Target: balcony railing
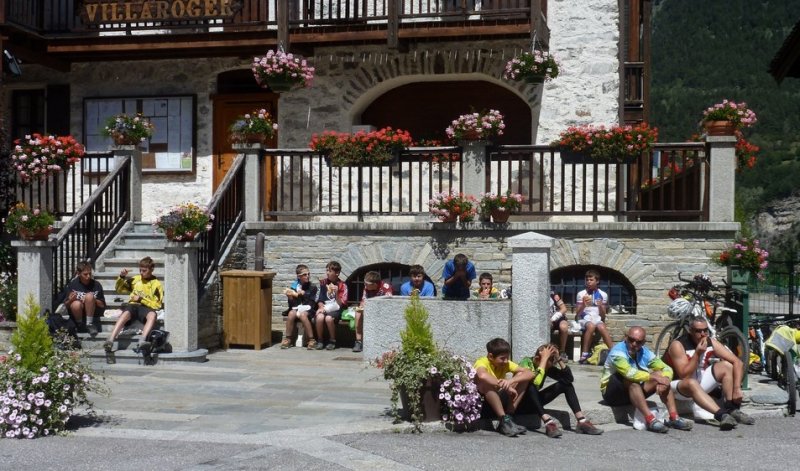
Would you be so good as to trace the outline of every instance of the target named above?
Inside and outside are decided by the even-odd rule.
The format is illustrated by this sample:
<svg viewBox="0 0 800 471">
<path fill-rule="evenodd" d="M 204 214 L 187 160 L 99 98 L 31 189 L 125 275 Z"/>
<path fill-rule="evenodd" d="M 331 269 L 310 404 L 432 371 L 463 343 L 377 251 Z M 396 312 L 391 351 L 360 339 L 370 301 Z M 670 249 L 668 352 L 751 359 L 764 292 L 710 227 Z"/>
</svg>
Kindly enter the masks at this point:
<svg viewBox="0 0 800 471">
<path fill-rule="evenodd" d="M 504 193 L 508 191 L 522 194 L 525 200 L 520 215 L 543 217 L 564 216 L 582 216 L 597 220 L 603 215 L 622 220 L 673 220 L 696 221 L 708 219 L 709 170 L 705 143 L 657 144 L 651 152 L 632 164 L 564 164 L 555 148 L 547 146 L 499 146 L 486 150 L 486 185 L 476 192 L 463 189 L 463 153 L 460 147 L 411 148 L 402 153 L 397 165 L 377 167 L 329 167 L 323 156 L 306 149 L 265 151 L 267 167 L 275 171 L 271 198 L 265 206 L 265 217 L 347 215 L 359 217 L 387 215 L 402 216 L 428 215 L 428 200 L 439 192 L 460 191 L 476 194 L 485 191 Z"/>
</svg>

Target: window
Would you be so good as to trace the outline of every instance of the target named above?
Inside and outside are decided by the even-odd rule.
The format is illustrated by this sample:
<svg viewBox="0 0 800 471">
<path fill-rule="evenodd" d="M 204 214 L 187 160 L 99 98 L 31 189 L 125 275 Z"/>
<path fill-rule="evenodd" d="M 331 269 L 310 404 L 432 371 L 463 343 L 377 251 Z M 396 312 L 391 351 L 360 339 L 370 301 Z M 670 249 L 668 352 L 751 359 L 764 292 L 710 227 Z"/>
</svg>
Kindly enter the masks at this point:
<svg viewBox="0 0 800 471">
<path fill-rule="evenodd" d="M 599 288 L 608 294 L 609 306 L 619 312 L 634 314 L 636 309 L 636 298 L 634 286 L 620 273 L 605 267 L 593 266 L 571 266 L 553 270 L 550 275 L 551 285 L 551 290 L 559 294 L 574 314 L 577 293 L 585 288 L 584 278 L 587 270 L 594 269 L 600 273 L 601 277 Z"/>
<path fill-rule="evenodd" d="M 194 123 L 195 109 L 195 96 L 163 96 L 165 97 L 117 98 L 88 98 L 84 100 L 84 142 L 88 152 L 105 152 L 113 143 L 110 138 L 104 136 L 101 132 L 108 118 L 121 113 L 132 114 L 141 113 L 153 123 L 154 127 L 153 137 L 147 142 L 143 143 L 142 166 L 144 172 L 193 172 L 195 160 Z"/>
<path fill-rule="evenodd" d="M 394 263 L 383 263 L 379 264 L 367 265 L 356 270 L 350 275 L 346 281 L 348 288 L 349 304 L 358 304 L 362 298 L 364 289 L 364 284 L 363 279 L 367 272 L 372 271 L 376 271 L 381 274 L 381 279 L 391 284 L 395 295 L 399 295 L 401 285 L 409 280 L 409 265 Z M 426 273 L 425 279 L 433 284 L 432 281 Z M 438 289 L 434 283 L 434 292 L 437 293 Z"/>
<path fill-rule="evenodd" d="M 10 136 L 12 140 L 22 138 L 35 132 L 41 133 L 45 132 L 45 89 L 36 89 L 34 90 L 13 90 L 11 98 L 11 131 Z"/>
</svg>

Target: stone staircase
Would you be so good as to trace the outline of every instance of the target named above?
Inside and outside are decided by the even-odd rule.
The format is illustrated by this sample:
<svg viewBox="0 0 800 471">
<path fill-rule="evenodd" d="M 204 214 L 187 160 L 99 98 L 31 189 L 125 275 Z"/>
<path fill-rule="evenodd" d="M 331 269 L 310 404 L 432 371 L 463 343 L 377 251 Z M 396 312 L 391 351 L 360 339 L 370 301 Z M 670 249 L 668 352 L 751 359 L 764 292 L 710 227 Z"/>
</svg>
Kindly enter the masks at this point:
<svg viewBox="0 0 800 471">
<path fill-rule="evenodd" d="M 134 222 L 97 261 L 94 272 L 94 277 L 103 287 L 107 305 L 106 312 L 120 310 L 123 304 L 127 302 L 130 295 L 116 292 L 115 283 L 120 271 L 124 268 L 128 270 L 130 276 L 138 274 L 138 261 L 148 255 L 155 263 L 154 275 L 164 283 L 165 244 L 166 240 L 161 232 L 156 232 L 150 223 Z M 114 344 L 116 362 L 141 363 L 143 359 L 142 355 L 133 351 L 143 339 L 139 332 L 144 325 L 135 321 L 131 326 L 120 334 Z M 103 343 L 108 339 L 118 317 L 105 315 L 101 319 L 101 331 L 93 338 L 84 332 L 80 334 L 83 347 L 93 358 L 105 358 Z M 200 362 L 205 361 L 205 353 L 200 355 L 184 352 L 166 354 L 158 354 L 157 362 L 184 362 L 189 361 Z M 163 328 L 163 320 L 159 320 L 156 328 Z"/>
</svg>

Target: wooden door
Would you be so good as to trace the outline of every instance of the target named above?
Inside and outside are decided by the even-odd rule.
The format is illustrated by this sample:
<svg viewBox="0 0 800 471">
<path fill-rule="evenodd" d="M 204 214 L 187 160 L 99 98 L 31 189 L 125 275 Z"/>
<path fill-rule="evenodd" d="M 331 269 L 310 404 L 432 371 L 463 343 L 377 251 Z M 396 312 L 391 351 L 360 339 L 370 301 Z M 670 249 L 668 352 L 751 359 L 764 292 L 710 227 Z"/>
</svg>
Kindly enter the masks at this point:
<svg viewBox="0 0 800 471">
<path fill-rule="evenodd" d="M 228 135 L 228 129 L 236 117 L 262 108 L 267 110 L 277 121 L 277 107 L 278 95 L 270 92 L 242 94 L 222 94 L 212 97 L 213 105 L 213 192 L 217 189 L 233 162 L 237 154 L 232 148 Z M 265 178 L 264 196 L 272 194 L 272 178 Z M 270 147 L 277 147 L 277 136 L 269 143 Z M 265 176 L 274 175 L 272 169 L 268 168 Z"/>
</svg>

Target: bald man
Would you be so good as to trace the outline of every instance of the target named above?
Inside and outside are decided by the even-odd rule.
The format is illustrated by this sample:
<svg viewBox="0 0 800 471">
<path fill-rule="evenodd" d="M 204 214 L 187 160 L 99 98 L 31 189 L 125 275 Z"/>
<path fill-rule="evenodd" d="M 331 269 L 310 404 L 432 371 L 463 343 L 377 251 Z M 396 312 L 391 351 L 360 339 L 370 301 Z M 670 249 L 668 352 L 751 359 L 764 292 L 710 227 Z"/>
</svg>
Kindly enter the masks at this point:
<svg viewBox="0 0 800 471">
<path fill-rule="evenodd" d="M 647 430 L 658 433 L 665 433 L 671 428 L 690 431 L 693 424 L 681 418 L 677 413 L 674 394 L 670 386 L 673 375 L 672 369 L 651 351 L 645 347 L 646 333 L 642 327 L 635 326 L 628 330 L 624 340 L 611 348 L 605 362 L 600 386 L 603 398 L 608 405 L 613 406 L 633 405 L 645 418 Z M 646 399 L 654 393 L 658 394 L 669 411 L 669 419 L 664 423 L 658 420 L 649 409 Z"/>
</svg>

